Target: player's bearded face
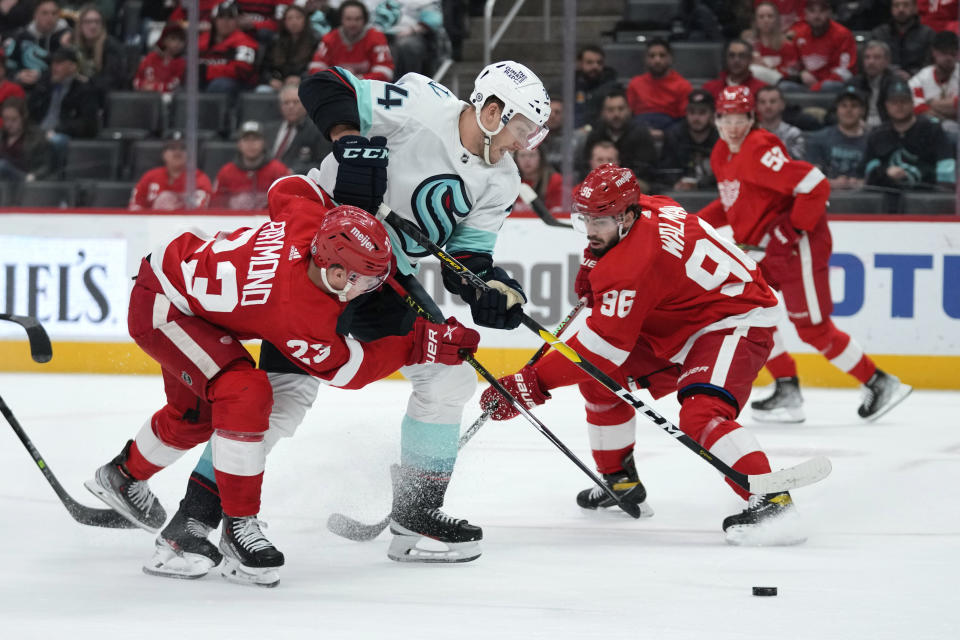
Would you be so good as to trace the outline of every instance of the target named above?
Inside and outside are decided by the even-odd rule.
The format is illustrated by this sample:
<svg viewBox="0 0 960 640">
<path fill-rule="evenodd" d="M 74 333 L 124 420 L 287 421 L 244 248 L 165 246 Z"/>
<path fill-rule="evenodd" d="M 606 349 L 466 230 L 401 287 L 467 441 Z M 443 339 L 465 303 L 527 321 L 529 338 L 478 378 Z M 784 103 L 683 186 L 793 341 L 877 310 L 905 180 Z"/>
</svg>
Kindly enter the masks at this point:
<svg viewBox="0 0 960 640">
<path fill-rule="evenodd" d="M 574 215 L 573 221 L 576 230 L 586 234 L 589 248 L 594 255 L 600 257 L 616 245 L 620 237 L 620 227 L 622 216 L 593 216 L 586 214 Z"/>
<path fill-rule="evenodd" d="M 746 114 L 732 113 L 732 114 L 717 115 L 717 125 L 720 136 L 732 151 L 738 151 L 740 146 L 749 132 L 753 122 L 753 116 Z"/>
</svg>

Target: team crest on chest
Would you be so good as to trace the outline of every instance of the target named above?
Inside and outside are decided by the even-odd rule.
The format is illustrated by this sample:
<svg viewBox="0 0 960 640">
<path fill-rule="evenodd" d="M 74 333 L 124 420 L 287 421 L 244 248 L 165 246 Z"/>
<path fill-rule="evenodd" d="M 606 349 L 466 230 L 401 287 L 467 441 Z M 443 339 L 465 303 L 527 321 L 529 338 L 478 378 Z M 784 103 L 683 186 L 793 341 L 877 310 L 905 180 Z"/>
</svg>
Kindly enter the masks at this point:
<svg viewBox="0 0 960 640">
<path fill-rule="evenodd" d="M 718 189 L 721 201 L 724 209 L 728 209 L 734 204 L 737 199 L 739 194 L 740 184 L 740 180 L 723 180 L 718 183 Z"/>
<path fill-rule="evenodd" d="M 456 174 L 441 174 L 425 179 L 414 189 L 411 198 L 411 209 L 421 230 L 429 236 L 432 241 L 441 246 L 449 239 L 459 221 L 471 212 L 473 205 L 468 195 L 462 178 Z M 429 252 L 404 234 L 400 237 L 405 254 L 412 256 L 427 256 Z"/>
</svg>

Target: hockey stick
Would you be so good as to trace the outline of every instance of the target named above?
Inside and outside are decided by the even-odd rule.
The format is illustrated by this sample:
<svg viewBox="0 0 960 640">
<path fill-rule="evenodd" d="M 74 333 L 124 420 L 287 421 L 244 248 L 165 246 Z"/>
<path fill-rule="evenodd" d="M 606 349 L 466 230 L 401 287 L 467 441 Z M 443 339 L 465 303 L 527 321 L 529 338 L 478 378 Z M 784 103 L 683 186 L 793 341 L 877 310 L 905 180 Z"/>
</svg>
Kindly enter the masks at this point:
<svg viewBox="0 0 960 640">
<path fill-rule="evenodd" d="M 572 224 L 562 222 L 556 219 L 549 211 L 543 201 L 532 187 L 526 184 L 521 182 L 519 193 L 520 199 L 531 208 L 546 225 L 555 227 L 572 228 Z"/>
<path fill-rule="evenodd" d="M 828 476 L 832 469 L 829 459 L 823 456 L 818 456 L 792 467 L 764 474 L 745 474 L 735 470 L 705 449 L 700 444 L 639 399 L 605 373 L 523 312 L 521 322 L 581 369 L 627 403 L 631 405 L 666 432 L 710 464 L 733 482 L 750 493 L 761 494 L 775 493 L 815 483 Z M 377 214 L 397 230 L 405 233 L 438 258 L 445 266 L 469 281 L 480 290 L 488 290 L 490 286 L 433 242 L 413 223 L 398 216 L 382 204 Z M 526 406 L 519 405 L 525 415 Z M 493 386 L 499 390 L 500 384 Z"/>
<path fill-rule="evenodd" d="M 367 541 L 375 539 L 388 526 L 390 519 L 389 514 L 379 522 L 372 524 L 365 524 L 344 514 L 335 512 L 330 515 L 327 522 L 327 529 L 337 535 L 355 541 Z M 498 406 L 494 404 L 487 408 L 461 436 L 458 442 L 458 451 L 462 449 L 486 422 Z M 586 304 L 586 298 L 581 298 L 575 306 L 560 323 L 556 330 L 556 335 L 560 335 L 577 316 Z M 526 366 L 530 366 L 539 360 L 551 346 L 545 342 L 528 361 Z M 415 300 L 408 294 L 406 300 L 408 304 L 415 305 Z"/>
<path fill-rule="evenodd" d="M 133 524 L 111 509 L 99 509 L 86 506 L 73 499 L 61 485 L 4 400 L 0 396 L 0 411 L 11 426 L 70 515 L 78 522 L 85 525 L 112 528 L 136 528 Z M 7 314 L 0 314 L 0 319 L 15 322 L 26 329 L 33 360 L 39 363 L 48 362 L 52 357 L 52 351 L 49 339 L 44 329 L 36 319 L 32 318 Z"/>
</svg>

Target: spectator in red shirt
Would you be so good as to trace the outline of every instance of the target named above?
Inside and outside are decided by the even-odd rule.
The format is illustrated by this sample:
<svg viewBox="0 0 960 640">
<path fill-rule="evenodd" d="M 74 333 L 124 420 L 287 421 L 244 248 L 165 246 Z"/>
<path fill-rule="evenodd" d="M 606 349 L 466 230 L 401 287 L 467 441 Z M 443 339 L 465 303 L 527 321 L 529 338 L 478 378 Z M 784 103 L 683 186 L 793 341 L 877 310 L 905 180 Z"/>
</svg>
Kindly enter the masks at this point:
<svg viewBox="0 0 960 640">
<path fill-rule="evenodd" d="M 339 7 L 340 27 L 329 32 L 322 39 L 309 66 L 309 73 L 314 74 L 334 66 L 343 67 L 358 77 L 389 82 L 394 78 L 394 63 L 386 37 L 382 32 L 369 24 L 369 14 L 367 8 L 358 0 L 347 0 Z"/>
<path fill-rule="evenodd" d="M 646 72 L 633 78 L 627 88 L 627 96 L 630 107 L 638 121 L 650 128 L 650 132 L 656 140 L 662 140 L 663 130 L 684 117 L 689 94 L 692 90 L 691 84 L 672 68 L 672 48 L 664 38 L 653 38 L 648 43 L 645 58 Z"/>
<path fill-rule="evenodd" d="M 522 182 L 532 187 L 549 212 L 554 215 L 562 211 L 562 175 L 554 170 L 546 161 L 542 151 L 540 147 L 533 150 L 520 150 L 515 153 L 514 158 L 520 173 Z M 532 212 L 532 207 L 518 197 L 513 208 L 514 212 Z"/>
<path fill-rule="evenodd" d="M 142 91 L 167 92 L 175 91 L 181 85 L 184 79 L 186 64 L 186 59 L 184 55 L 186 35 L 184 30 L 180 25 L 172 23 L 165 27 L 158 41 L 157 47 L 143 58 L 133 82 L 134 89 Z"/>
<path fill-rule="evenodd" d="M 957 32 L 958 28 L 958 5 L 957 0 L 918 0 L 918 11 L 922 23 L 930 27 L 936 32 L 946 31 Z"/>
<path fill-rule="evenodd" d="M 704 84 L 702 88 L 710 93 L 716 101 L 724 88 L 728 86 L 746 86 L 755 95 L 759 89 L 769 84 L 755 77 L 751 71 L 750 63 L 753 58 L 753 47 L 741 38 L 728 41 L 724 48 L 724 70 L 720 73 L 719 77 Z"/>
<path fill-rule="evenodd" d="M 4 50 L 0 47 L 0 106 L 2 106 L 5 100 L 12 97 L 24 98 L 25 94 L 21 86 L 16 83 L 11 81 L 6 78 L 6 56 Z M 0 116 L 0 127 L 3 127 L 3 120 Z"/>
<path fill-rule="evenodd" d="M 265 141 L 262 126 L 256 121 L 247 121 L 239 128 L 238 157 L 221 168 L 216 177 L 213 199 L 213 207 L 240 210 L 265 210 L 267 206 L 267 193 L 270 186 L 277 179 L 291 173 L 281 161 L 271 158 L 266 152 Z"/>
<path fill-rule="evenodd" d="M 794 41 L 800 56 L 801 68 L 799 82 L 794 79 L 784 81 L 781 85 L 782 91 L 839 91 L 845 82 L 852 78 L 856 70 L 857 56 L 856 42 L 851 31 L 832 19 L 832 9 L 828 0 L 808 0 L 804 14 L 805 21 L 794 26 Z"/>
<path fill-rule="evenodd" d="M 753 32 L 746 32 L 744 38 L 754 46 L 753 60 L 750 69 L 754 76 L 768 84 L 775 85 L 784 77 L 797 75 L 799 71 L 799 56 L 795 44 L 785 37 L 780 13 L 776 3 L 765 0 L 755 6 Z"/>
<path fill-rule="evenodd" d="M 197 168 L 195 177 L 196 190 L 192 207 L 186 201 L 186 178 L 187 154 L 182 132 L 176 131 L 171 134 L 164 143 L 161 158 L 164 165 L 148 170 L 140 179 L 133 190 L 128 209 L 133 210 L 162 210 L 205 209 L 209 204 L 212 192 L 211 179 L 201 170 Z"/>
<path fill-rule="evenodd" d="M 251 87 L 255 79 L 254 66 L 258 45 L 256 41 L 239 29 L 238 10 L 235 0 L 226 0 L 214 8 L 212 14 L 214 21 L 213 29 L 199 35 L 199 57 L 202 70 L 202 79 L 206 84 L 206 91 L 211 92 L 235 94 L 241 89 Z"/>
</svg>

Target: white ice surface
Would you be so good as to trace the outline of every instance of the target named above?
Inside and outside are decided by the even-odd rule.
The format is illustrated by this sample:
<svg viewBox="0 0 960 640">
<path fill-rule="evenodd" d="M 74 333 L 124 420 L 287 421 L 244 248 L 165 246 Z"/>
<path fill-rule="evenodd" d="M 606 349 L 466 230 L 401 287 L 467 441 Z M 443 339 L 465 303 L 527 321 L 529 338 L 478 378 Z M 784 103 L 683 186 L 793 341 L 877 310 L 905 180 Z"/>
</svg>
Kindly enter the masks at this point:
<svg viewBox="0 0 960 640">
<path fill-rule="evenodd" d="M 336 510 L 374 523 L 388 513 L 390 498 L 388 467 L 398 453 L 399 423 L 408 387 L 404 382 L 384 382 L 354 393 L 325 388 L 295 440 L 282 441 L 268 461 L 262 514 L 271 538 L 287 556 L 278 589 L 234 586 L 213 575 L 195 582 L 146 577 L 139 568 L 152 549 L 153 537 L 144 531 L 91 529 L 72 522 L 8 425 L 0 442 L 0 638 L 302 638 L 559 638 L 654 638 L 943 639 L 960 637 L 960 462 L 960 394 L 920 391 L 875 425 L 856 420 L 857 391 L 805 389 L 808 422 L 798 426 L 751 426 L 777 468 L 823 453 L 833 459 L 834 474 L 820 484 L 793 492 L 811 538 L 804 546 L 785 548 L 736 548 L 725 545 L 719 523 L 743 506 L 713 469 L 641 417 L 638 421 L 638 466 L 656 516 L 637 522 L 617 512 L 587 513 L 575 507 L 574 495 L 590 481 L 524 420 L 487 424 L 462 453 L 447 500 L 447 511 L 484 527 L 483 557 L 461 565 L 400 565 L 387 560 L 388 533 L 370 543 L 352 543 L 328 533 L 323 523 Z M 110 459 L 162 401 L 161 384 L 156 377 L 2 374 L 0 392 L 66 489 L 85 504 L 101 506 L 81 485 L 96 467 Z M 591 463 L 577 390 L 566 389 L 536 413 L 584 460 Z M 199 449 L 150 481 L 169 513 L 175 510 Z M 778 586 L 777 598 L 752 597 L 754 586 Z M 654 403 L 671 420 L 677 416 L 673 398 Z M 480 412 L 471 403 L 463 421 L 467 424 Z"/>
</svg>

